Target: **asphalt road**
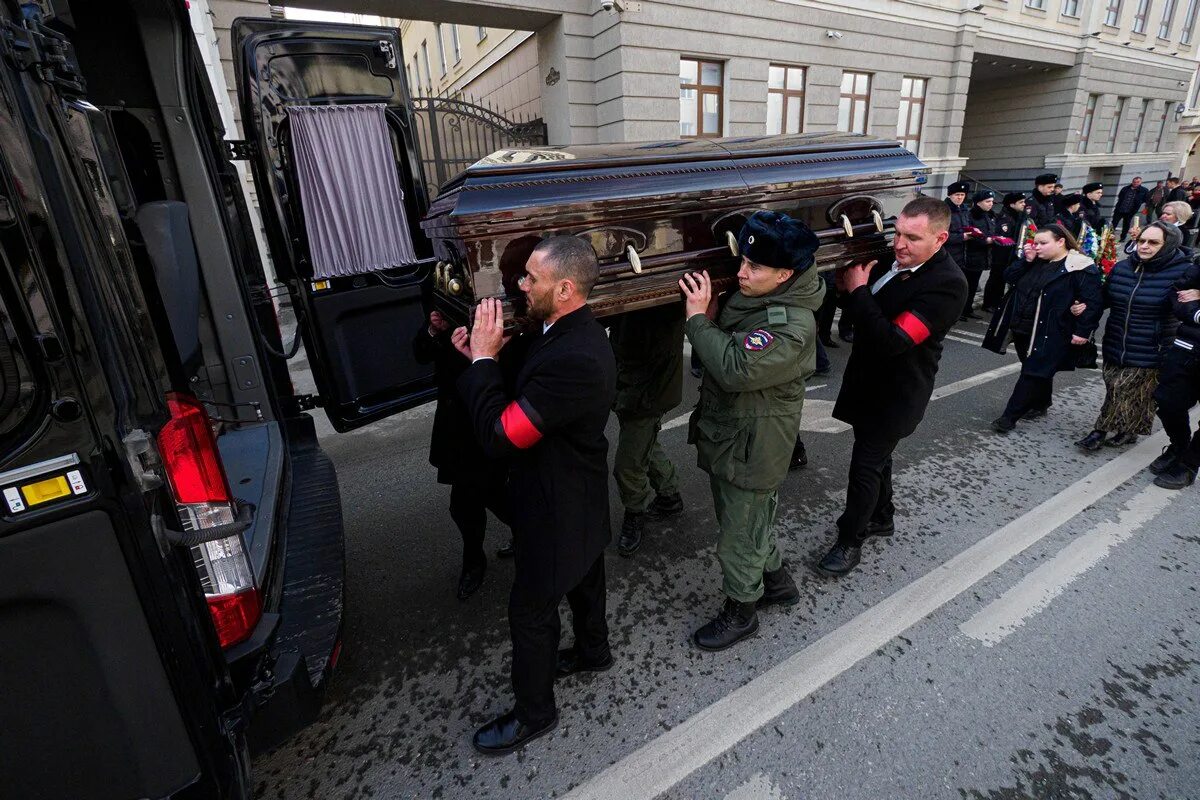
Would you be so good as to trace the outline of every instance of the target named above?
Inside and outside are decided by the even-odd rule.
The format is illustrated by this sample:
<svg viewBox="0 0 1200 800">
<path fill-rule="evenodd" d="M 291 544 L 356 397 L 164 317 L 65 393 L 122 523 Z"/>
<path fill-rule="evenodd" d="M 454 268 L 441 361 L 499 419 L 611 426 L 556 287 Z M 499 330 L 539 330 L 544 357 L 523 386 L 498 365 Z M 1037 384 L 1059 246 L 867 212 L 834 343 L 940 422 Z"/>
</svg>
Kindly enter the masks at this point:
<svg viewBox="0 0 1200 800">
<path fill-rule="evenodd" d="M 468 740 L 475 728 L 510 706 L 506 605 L 512 563 L 492 560 L 484 590 L 463 604 L 453 598 L 460 557 L 458 535 L 446 512 L 449 488 L 437 485 L 426 460 L 432 405 L 341 436 L 322 423 L 323 445 L 337 465 L 347 525 L 348 601 L 345 648 L 320 721 L 252 766 L 260 798 L 529 798 L 558 796 L 624 798 L 1172 798 L 1200 797 L 1200 596 L 1200 486 L 1174 493 L 1156 488 L 1143 468 L 1164 444 L 1161 433 L 1125 451 L 1079 452 L 1070 444 L 1089 430 L 1104 393 L 1097 372 L 1059 375 L 1052 413 L 1003 437 L 988 430 L 1015 381 L 1015 358 L 981 350 L 983 321 L 961 325 L 947 342 L 935 396 L 922 427 L 896 454 L 897 534 L 867 546 L 862 568 L 840 582 L 818 578 L 808 567 L 827 548 L 842 499 L 852 435 L 828 416 L 850 346 L 832 351 L 834 376 L 811 379 L 804 425 L 811 465 L 790 475 L 781 491 L 777 535 L 803 596 L 797 607 L 763 613 L 758 637 L 721 654 L 698 652 L 688 637 L 721 603 L 711 496 L 680 424 L 663 433 L 664 448 L 681 469 L 686 514 L 652 529 L 633 559 L 607 556 L 609 615 L 616 666 L 606 673 L 559 683 L 560 727 L 515 755 L 492 760 L 475 754 Z M 687 413 L 696 387 L 689 375 L 684 405 L 668 418 Z M 488 550 L 508 538 L 493 519 Z M 305 382 L 303 357 L 296 360 L 298 382 Z M 614 521 L 622 513 L 613 490 Z"/>
</svg>

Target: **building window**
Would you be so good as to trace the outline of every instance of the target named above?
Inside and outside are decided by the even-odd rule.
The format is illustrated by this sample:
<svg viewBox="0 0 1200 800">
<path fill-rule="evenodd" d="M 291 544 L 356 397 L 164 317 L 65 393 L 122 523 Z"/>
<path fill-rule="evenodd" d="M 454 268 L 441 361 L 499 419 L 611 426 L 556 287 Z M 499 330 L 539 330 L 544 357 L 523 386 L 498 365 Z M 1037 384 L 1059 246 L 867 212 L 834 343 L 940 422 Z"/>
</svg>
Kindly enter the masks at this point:
<svg viewBox="0 0 1200 800">
<path fill-rule="evenodd" d="M 1200 66 L 1198 66 L 1193 78 L 1187 105 L 1191 109 L 1195 109 L 1200 103 Z"/>
<path fill-rule="evenodd" d="M 1123 97 L 1118 97 L 1115 111 L 1110 125 L 1109 136 L 1107 146 L 1107 152 L 1114 153 L 1117 145 L 1120 123 L 1127 106 L 1127 98 Z"/>
<path fill-rule="evenodd" d="M 1139 151 L 1147 116 L 1149 115 L 1150 100 L 1143 100 L 1136 119 L 1135 132 L 1135 137 L 1130 152 L 1137 153 Z"/>
<path fill-rule="evenodd" d="M 450 25 L 451 35 L 452 50 L 454 58 L 454 63 L 457 64 L 461 62 L 461 45 L 458 30 L 458 26 L 455 24 Z"/>
<path fill-rule="evenodd" d="M 720 137 L 723 126 L 723 65 L 719 62 L 682 58 L 680 62 L 680 137 L 687 138 Z"/>
<path fill-rule="evenodd" d="M 1079 134 L 1079 138 L 1077 148 L 1077 153 L 1086 153 L 1089 140 L 1094 119 L 1095 112 L 1099 97 L 1098 95 L 1090 95 L 1088 98 Z"/>
<path fill-rule="evenodd" d="M 1071 17 L 1079 17 L 1079 0 L 1063 0 L 1062 5 L 1062 16 Z"/>
<path fill-rule="evenodd" d="M 842 72 L 841 93 L 839 102 L 837 130 L 856 133 L 866 133 L 869 111 L 871 75 L 867 73 L 851 72 Z"/>
<path fill-rule="evenodd" d="M 487 28 L 483 26 L 477 26 L 477 41 L 483 41 L 487 36 Z"/>
<path fill-rule="evenodd" d="M 423 40 L 421 44 L 421 50 L 422 64 L 424 68 L 424 72 L 427 88 L 431 88 L 432 82 L 432 73 L 431 73 L 427 40 Z"/>
<path fill-rule="evenodd" d="M 915 154 L 919 150 L 928 79 L 904 76 L 902 82 L 897 127 L 897 138 L 901 144 Z"/>
<path fill-rule="evenodd" d="M 1148 18 L 1150 10 L 1151 0 L 1138 0 L 1133 20 L 1132 32 L 1141 34 L 1145 33 Z"/>
<path fill-rule="evenodd" d="M 435 23 L 435 35 L 437 42 L 438 53 L 440 64 L 441 76 L 445 76 L 447 72 L 447 59 L 445 49 L 441 23 Z"/>
<path fill-rule="evenodd" d="M 1122 0 L 1108 0 L 1104 22 L 1105 25 L 1115 27 L 1119 26 L 1120 13 L 1121 13 Z"/>
<path fill-rule="evenodd" d="M 769 64 L 768 71 L 767 111 L 766 134 L 797 133 L 803 132 L 806 71 L 803 67 Z"/>
<path fill-rule="evenodd" d="M 1158 38 L 1165 39 L 1169 39 L 1173 18 L 1176 8 L 1177 0 L 1166 0 L 1163 10 L 1162 16 L 1158 33 Z"/>
<path fill-rule="evenodd" d="M 1185 13 L 1183 25 L 1180 40 L 1181 44 L 1186 45 L 1191 43 L 1197 16 L 1197 10 L 1200 5 L 1197 0 L 1189 0 Z"/>
<path fill-rule="evenodd" d="M 1168 116 L 1171 110 L 1172 101 L 1164 101 L 1162 114 L 1159 125 L 1155 150 L 1157 152 L 1162 152 L 1167 126 Z"/>
<path fill-rule="evenodd" d="M 1046 0 L 1025 0 L 1024 4 L 1026 8 L 1041 10 L 1045 10 L 1045 6 Z"/>
</svg>

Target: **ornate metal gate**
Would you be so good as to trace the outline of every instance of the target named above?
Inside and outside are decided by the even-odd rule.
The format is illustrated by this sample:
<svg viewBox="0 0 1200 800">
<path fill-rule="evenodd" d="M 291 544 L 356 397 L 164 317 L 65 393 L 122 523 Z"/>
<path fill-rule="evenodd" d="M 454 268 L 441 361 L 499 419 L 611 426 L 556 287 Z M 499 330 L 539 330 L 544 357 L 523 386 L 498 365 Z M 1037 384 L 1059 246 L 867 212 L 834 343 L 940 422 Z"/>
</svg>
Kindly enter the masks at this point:
<svg viewBox="0 0 1200 800">
<path fill-rule="evenodd" d="M 541 118 L 519 118 L 515 120 L 505 117 L 489 106 L 450 97 L 415 97 L 412 101 L 417 125 L 422 164 L 431 197 L 436 196 L 442 186 L 467 167 L 494 151 L 507 148 L 543 145 L 547 144 L 547 126 Z"/>
</svg>

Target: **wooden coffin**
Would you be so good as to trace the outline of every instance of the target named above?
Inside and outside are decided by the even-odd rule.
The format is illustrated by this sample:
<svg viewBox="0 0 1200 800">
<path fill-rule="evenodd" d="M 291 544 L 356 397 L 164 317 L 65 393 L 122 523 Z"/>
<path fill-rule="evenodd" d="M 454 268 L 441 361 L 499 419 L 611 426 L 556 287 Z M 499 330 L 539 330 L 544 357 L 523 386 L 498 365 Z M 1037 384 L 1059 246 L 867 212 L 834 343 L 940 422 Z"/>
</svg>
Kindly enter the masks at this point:
<svg viewBox="0 0 1200 800">
<path fill-rule="evenodd" d="M 566 233 L 587 238 L 598 254 L 602 273 L 589 301 L 597 315 L 604 316 L 681 300 L 677 279 L 686 270 L 707 269 L 720 286 L 730 286 L 741 259 L 736 254 L 736 236 L 746 218 L 759 209 L 780 210 L 804 221 L 819 235 L 818 268 L 824 270 L 877 258 L 891 260 L 889 237 L 897 213 L 927 179 L 928 167 L 896 142 L 858 135 L 830 133 L 502 150 L 478 162 L 454 179 L 433 203 L 421 225 L 432 242 L 438 263 L 434 278 L 434 304 L 457 320 L 466 320 L 472 304 L 485 297 L 503 297 L 507 320 L 519 322 L 524 314 L 524 297 L 516 285 L 531 250 L 542 237 Z"/>
</svg>

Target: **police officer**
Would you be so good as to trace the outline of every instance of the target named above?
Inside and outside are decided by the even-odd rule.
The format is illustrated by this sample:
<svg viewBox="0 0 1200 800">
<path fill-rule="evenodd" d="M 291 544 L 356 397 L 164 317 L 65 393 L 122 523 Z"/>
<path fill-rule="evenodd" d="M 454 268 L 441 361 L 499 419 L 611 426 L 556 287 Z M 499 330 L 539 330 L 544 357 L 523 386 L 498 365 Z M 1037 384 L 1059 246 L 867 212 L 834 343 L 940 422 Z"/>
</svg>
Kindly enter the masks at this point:
<svg viewBox="0 0 1200 800">
<path fill-rule="evenodd" d="M 970 210 L 965 204 L 969 185 L 965 182 L 956 182 L 949 185 L 947 189 L 947 196 L 945 201 L 950 210 L 951 218 L 949 232 L 949 237 L 944 248 L 960 268 L 965 270 L 967 263 L 967 240 L 971 237 L 967 229 L 972 226 L 969 218 Z"/>
<path fill-rule="evenodd" d="M 1026 209 L 1029 219 L 1039 228 L 1056 222 L 1059 208 L 1058 199 L 1054 192 L 1058 176 L 1050 172 L 1036 177 L 1034 191 L 1027 202 Z"/>
<path fill-rule="evenodd" d="M 1083 185 L 1081 192 L 1083 196 L 1081 207 L 1084 220 L 1098 234 L 1103 230 L 1104 221 L 1100 207 L 1100 201 L 1103 195 L 1103 183 L 1093 182 Z"/>
<path fill-rule="evenodd" d="M 994 214 L 996 219 L 989 276 L 985 286 L 981 309 L 989 314 L 994 312 L 1002 300 L 1005 289 L 1004 272 L 1016 257 L 1016 241 L 1026 220 L 1025 206 L 1026 200 L 1024 193 L 1014 192 L 1003 196 L 1003 208 Z"/>
<path fill-rule="evenodd" d="M 758 630 L 757 606 L 798 603 L 799 592 L 782 562 L 772 528 L 777 505 L 777 490 L 787 473 L 804 398 L 804 379 L 815 369 L 815 314 L 826 290 L 814 267 L 818 238 L 806 225 L 781 213 L 756 211 L 743 227 L 738 238 L 742 262 L 737 274 L 739 287 L 719 309 L 706 273 L 687 273 L 679 282 L 685 296 L 685 331 L 704 367 L 699 402 L 690 420 L 689 441 L 696 445 L 699 467 L 709 473 L 718 527 L 717 556 L 722 568 L 725 603 L 717 617 L 693 633 L 696 644 L 704 650 L 723 650 Z"/>
<path fill-rule="evenodd" d="M 679 305 L 671 304 L 621 315 L 611 324 L 609 336 L 617 363 L 617 394 L 614 409 L 620 424 L 614 462 L 613 474 L 625 512 L 617 549 L 621 556 L 629 557 L 640 547 L 647 516 L 668 517 L 683 512 L 683 503 L 678 488 L 675 468 L 657 440 L 663 416 L 682 400 L 683 334 L 682 310 Z"/>
</svg>

